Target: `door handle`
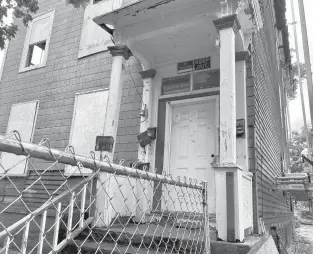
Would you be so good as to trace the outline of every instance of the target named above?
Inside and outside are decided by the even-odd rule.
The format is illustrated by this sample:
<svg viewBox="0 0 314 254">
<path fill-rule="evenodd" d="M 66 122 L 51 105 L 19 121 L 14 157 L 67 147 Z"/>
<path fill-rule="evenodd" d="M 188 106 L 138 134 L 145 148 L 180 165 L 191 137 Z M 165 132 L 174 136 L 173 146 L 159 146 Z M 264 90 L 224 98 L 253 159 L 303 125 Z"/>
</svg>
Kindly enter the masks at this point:
<svg viewBox="0 0 314 254">
<path fill-rule="evenodd" d="M 215 155 L 213 154 L 211 154 L 212 159 Z"/>
</svg>

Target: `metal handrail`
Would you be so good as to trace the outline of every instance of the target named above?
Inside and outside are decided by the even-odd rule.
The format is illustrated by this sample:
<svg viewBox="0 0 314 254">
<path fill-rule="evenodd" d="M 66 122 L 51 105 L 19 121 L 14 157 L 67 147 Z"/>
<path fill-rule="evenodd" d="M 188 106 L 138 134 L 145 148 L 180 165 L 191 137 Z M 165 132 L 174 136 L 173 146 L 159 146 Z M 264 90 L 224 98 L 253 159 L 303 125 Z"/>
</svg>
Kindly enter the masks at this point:
<svg viewBox="0 0 314 254">
<path fill-rule="evenodd" d="M 30 156 L 33 158 L 42 159 L 46 161 L 56 162 L 73 166 L 78 166 L 78 163 L 85 168 L 102 171 L 109 173 L 113 173 L 117 175 L 126 176 L 131 176 L 129 177 L 145 180 L 151 180 L 157 182 L 189 188 L 202 190 L 203 188 L 202 184 L 193 183 L 192 179 L 181 181 L 179 178 L 175 179 L 172 177 L 155 173 L 147 172 L 133 168 L 131 168 L 116 164 L 112 164 L 108 162 L 97 160 L 79 155 L 75 155 L 55 149 L 49 149 L 45 147 L 34 144 L 24 142 L 20 142 L 16 140 L 6 138 L 0 134 L 0 151 L 3 152 L 13 153 L 17 155 Z"/>
<path fill-rule="evenodd" d="M 41 216 L 39 238 L 38 253 L 42 253 L 43 245 L 45 237 L 45 231 L 47 214 L 48 208 L 54 207 L 56 211 L 52 249 L 49 253 L 56 253 L 64 248 L 70 241 L 87 227 L 91 223 L 96 219 L 91 215 L 86 219 L 84 219 L 85 207 L 87 193 L 86 189 L 92 181 L 98 179 L 99 173 L 104 172 L 114 174 L 118 176 L 127 176 L 143 180 L 146 180 L 194 189 L 203 191 L 203 204 L 205 220 L 205 224 L 207 224 L 207 215 L 208 211 L 207 204 L 207 183 L 200 184 L 194 183 L 191 179 L 180 182 L 180 178 L 175 179 L 171 176 L 161 175 L 119 165 L 86 157 L 40 145 L 23 142 L 16 140 L 10 139 L 0 135 L 0 152 L 8 152 L 16 155 L 20 155 L 52 162 L 65 164 L 82 168 L 88 168 L 93 170 L 92 174 L 72 187 L 68 187 L 68 189 L 55 197 L 50 196 L 46 202 L 38 208 L 20 220 L 0 232 L 0 239 L 5 238 L 5 244 L 4 248 L 7 252 L 10 246 L 12 235 L 16 230 L 23 230 L 22 253 L 26 253 L 30 222 L 37 216 Z M 58 243 L 60 224 L 62 219 L 61 212 L 61 202 L 66 196 L 70 196 L 70 201 L 68 210 L 67 231 L 67 238 Z M 75 224 L 73 227 L 72 222 L 75 199 L 77 195 L 74 193 L 80 193 L 81 197 L 80 214 L 80 219 L 77 229 Z M 206 239 L 205 245 L 209 248 L 209 239 Z M 207 230 L 209 230 L 209 226 L 205 225 Z M 208 236 L 210 232 L 206 232 Z"/>
</svg>

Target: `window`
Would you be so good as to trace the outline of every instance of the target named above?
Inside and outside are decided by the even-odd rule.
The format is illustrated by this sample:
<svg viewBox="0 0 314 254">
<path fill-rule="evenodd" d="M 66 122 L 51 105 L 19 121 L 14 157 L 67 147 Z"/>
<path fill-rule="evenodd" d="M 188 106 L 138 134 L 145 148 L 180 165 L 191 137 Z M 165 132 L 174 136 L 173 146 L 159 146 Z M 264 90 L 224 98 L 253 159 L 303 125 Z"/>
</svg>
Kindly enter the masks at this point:
<svg viewBox="0 0 314 254">
<path fill-rule="evenodd" d="M 22 141 L 27 142 L 32 142 L 38 108 L 38 101 L 32 101 L 30 102 L 20 103 L 12 105 L 10 114 L 7 128 L 6 133 L 8 135 L 16 129 L 19 133 Z M 11 169 L 7 174 L 14 175 L 25 175 L 27 168 L 27 161 L 25 160 L 25 156 L 19 156 L 12 154 L 3 152 L 0 159 L 2 164 L 3 168 L 0 167 L 0 174 L 3 173 L 3 169 Z"/>
<path fill-rule="evenodd" d="M 179 75 L 174 77 L 164 78 L 162 80 L 162 95 L 167 95 L 179 93 L 184 93 L 193 91 L 197 90 L 208 89 L 219 88 L 220 84 L 220 73 L 219 69 L 209 69 L 211 70 L 199 71 L 195 71 L 188 74 Z"/>
<path fill-rule="evenodd" d="M 54 10 L 49 10 L 49 11 L 39 14 L 33 17 L 33 21 L 29 25 L 26 35 L 22 57 L 20 68 L 20 72 L 26 71 L 37 68 L 44 67 L 46 64 L 50 39 L 51 35 L 53 21 L 54 15 Z"/>
<path fill-rule="evenodd" d="M 219 70 L 206 70 L 208 71 L 197 72 L 193 73 L 193 90 L 197 90 L 210 88 L 219 87 L 220 85 L 220 74 Z"/>
</svg>

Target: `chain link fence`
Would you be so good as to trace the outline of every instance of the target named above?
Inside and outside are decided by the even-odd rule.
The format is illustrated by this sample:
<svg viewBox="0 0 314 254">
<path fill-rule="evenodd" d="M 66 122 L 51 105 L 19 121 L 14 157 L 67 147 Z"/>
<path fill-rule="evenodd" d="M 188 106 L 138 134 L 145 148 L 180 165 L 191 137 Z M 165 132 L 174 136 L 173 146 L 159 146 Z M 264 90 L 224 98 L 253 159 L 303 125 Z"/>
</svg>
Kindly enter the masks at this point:
<svg viewBox="0 0 314 254">
<path fill-rule="evenodd" d="M 0 196 L 2 200 L 0 207 L 0 253 L 210 253 L 210 229 L 207 206 L 207 186 L 206 181 L 200 184 L 191 180 L 176 178 L 166 174 L 161 175 L 149 172 L 148 168 L 136 169 L 136 163 L 132 168 L 124 166 L 122 162 L 118 164 L 113 164 L 106 158 L 101 161 L 96 159 L 93 152 L 87 157 L 76 155 L 73 147 L 68 147 L 63 151 L 50 148 L 49 139 L 44 139 L 39 144 L 23 143 L 17 131 L 6 137 L 0 136 L 0 150 L 1 154 L 0 169 Z M 24 176 L 14 174 L 17 168 L 24 168 Z M 73 167 L 72 173 L 65 173 L 64 167 Z"/>
</svg>

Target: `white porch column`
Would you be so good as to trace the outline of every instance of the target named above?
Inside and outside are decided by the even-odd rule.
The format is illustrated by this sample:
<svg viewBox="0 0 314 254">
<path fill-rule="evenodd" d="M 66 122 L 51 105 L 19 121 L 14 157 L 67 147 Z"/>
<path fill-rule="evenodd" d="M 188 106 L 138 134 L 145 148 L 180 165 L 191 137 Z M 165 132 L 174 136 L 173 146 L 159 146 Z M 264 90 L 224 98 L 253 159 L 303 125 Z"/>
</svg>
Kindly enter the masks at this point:
<svg viewBox="0 0 314 254">
<path fill-rule="evenodd" d="M 236 14 L 222 17 L 213 21 L 219 32 L 220 40 L 220 126 L 220 144 L 220 159 L 215 171 L 216 193 L 216 221 L 218 236 L 221 240 L 234 242 L 237 241 L 243 241 L 244 237 L 243 221 L 242 174 L 242 169 L 237 165 L 236 148 L 236 90 L 235 47 L 235 38 L 236 34 L 240 28 L 240 25 Z"/>
<path fill-rule="evenodd" d="M 155 69 L 151 69 L 140 72 L 141 77 L 142 75 L 143 81 L 142 109 L 144 113 L 141 117 L 140 129 L 140 133 L 144 132 L 150 127 L 155 127 L 152 124 L 152 117 L 153 113 L 152 110 L 153 94 L 153 90 L 152 83 L 156 73 Z M 149 213 L 152 206 L 152 190 L 149 183 L 145 180 L 141 180 L 141 183 L 137 183 L 137 197 L 138 203 L 135 220 L 144 223 L 146 220 L 146 213 Z M 139 144 L 138 153 L 138 161 L 144 163 L 149 163 L 149 168 L 145 169 L 150 172 L 154 172 L 153 167 L 153 159 L 154 147 L 155 143 L 153 140 L 152 143 L 143 148 Z"/>
<path fill-rule="evenodd" d="M 112 163 L 113 160 L 114 152 L 115 149 L 116 139 L 120 109 L 122 89 L 123 89 L 123 66 L 125 59 L 127 60 L 131 55 L 130 50 L 126 46 L 122 45 L 118 45 L 116 46 L 108 47 L 112 56 L 112 63 L 110 80 L 109 91 L 104 128 L 104 136 L 112 136 L 114 141 L 112 151 L 103 152 L 103 159 L 106 155 Z M 98 185 L 97 183 L 98 194 L 96 199 L 97 219 L 97 226 L 102 227 L 109 224 L 111 220 L 112 216 L 112 208 L 109 201 L 108 194 L 112 193 L 115 186 L 112 186 L 112 183 L 116 185 L 115 181 L 108 180 L 108 174 L 101 171 L 99 178 Z M 105 183 L 101 187 L 101 183 Z"/>
<path fill-rule="evenodd" d="M 239 120 L 244 119 L 244 135 L 237 137 L 236 142 L 236 146 L 237 164 L 241 166 L 244 171 L 248 171 L 248 153 L 247 118 L 247 107 L 246 84 L 246 61 L 248 57 L 249 53 L 246 51 L 242 51 L 237 53 L 236 51 L 235 56 L 236 88 L 236 119 Z"/>
</svg>

